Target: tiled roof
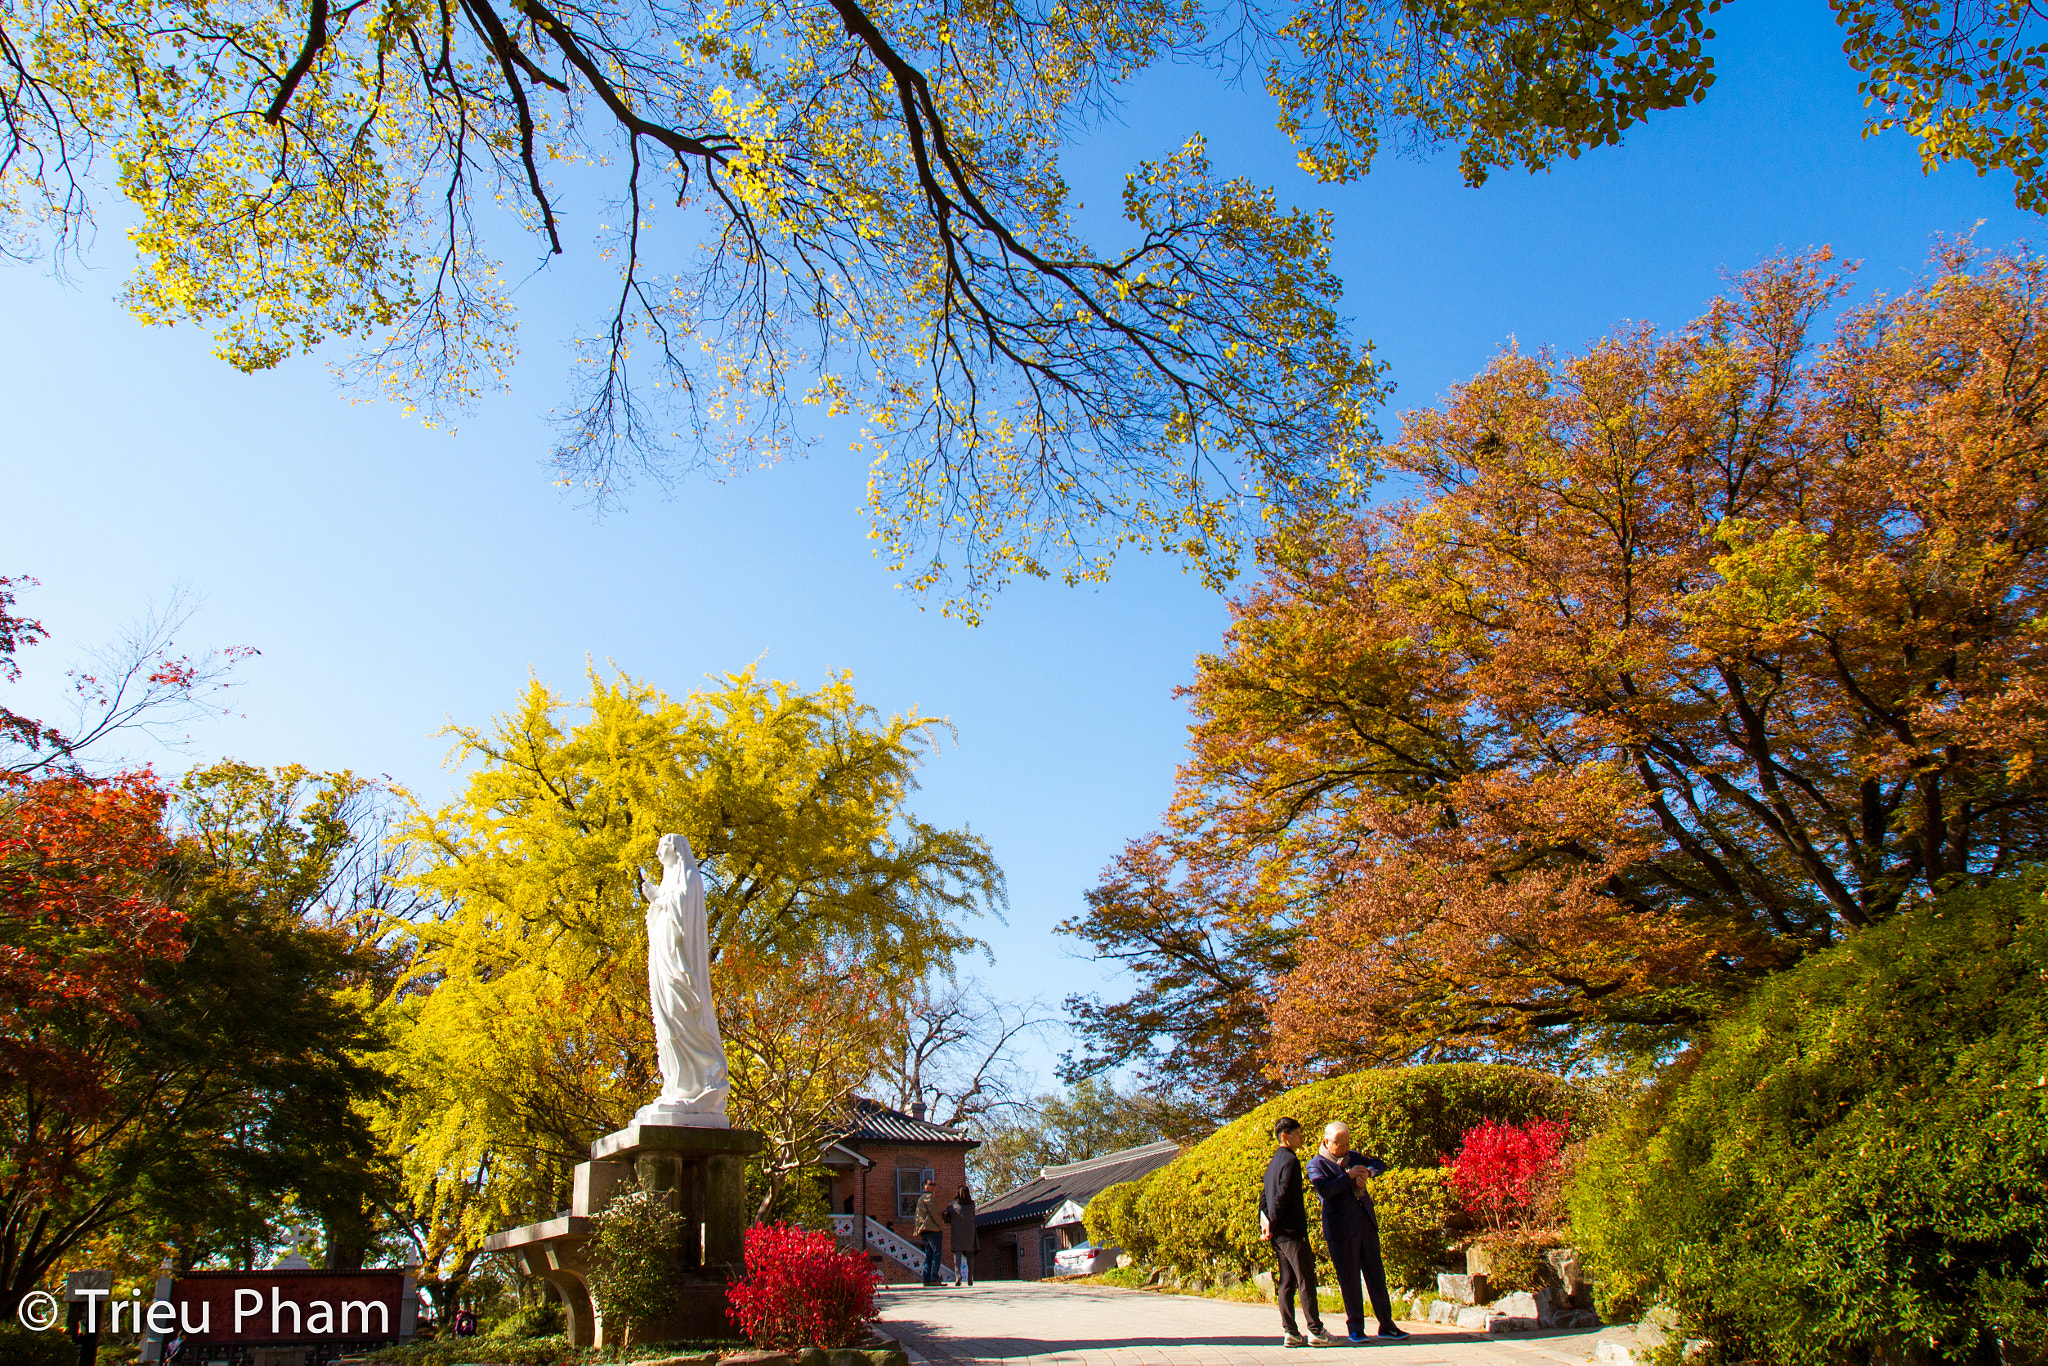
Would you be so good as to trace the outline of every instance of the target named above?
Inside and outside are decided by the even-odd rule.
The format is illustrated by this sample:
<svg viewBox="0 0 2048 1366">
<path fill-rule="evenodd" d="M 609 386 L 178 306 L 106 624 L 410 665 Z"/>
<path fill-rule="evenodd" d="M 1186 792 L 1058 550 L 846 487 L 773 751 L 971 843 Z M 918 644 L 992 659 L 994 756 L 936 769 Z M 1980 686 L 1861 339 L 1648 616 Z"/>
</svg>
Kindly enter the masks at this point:
<svg viewBox="0 0 2048 1366">
<path fill-rule="evenodd" d="M 989 1201 L 977 1210 L 976 1227 L 995 1227 L 1039 1221 L 1069 1200 L 1084 1205 L 1106 1187 L 1145 1176 L 1177 1157 L 1180 1151 L 1178 1145 L 1168 1140 L 1117 1151 L 1084 1161 L 1042 1169 L 1040 1177 Z"/>
<path fill-rule="evenodd" d="M 955 1130 L 894 1110 L 868 1098 L 856 1096 L 852 1099 L 850 1119 L 855 1127 L 842 1141 L 931 1145 L 956 1145 L 966 1149 L 979 1145 L 979 1141 Z"/>
</svg>

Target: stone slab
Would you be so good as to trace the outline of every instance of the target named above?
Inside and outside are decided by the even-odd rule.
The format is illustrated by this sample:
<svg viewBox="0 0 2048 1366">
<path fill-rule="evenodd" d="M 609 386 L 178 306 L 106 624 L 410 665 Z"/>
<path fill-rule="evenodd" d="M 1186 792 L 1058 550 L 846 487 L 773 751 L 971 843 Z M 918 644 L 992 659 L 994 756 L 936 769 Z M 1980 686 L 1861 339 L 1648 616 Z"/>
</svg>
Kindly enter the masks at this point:
<svg viewBox="0 0 2048 1366">
<path fill-rule="evenodd" d="M 560 1215 L 553 1219 L 488 1235 L 483 1245 L 486 1252 L 507 1251 L 524 1245 L 572 1236 L 587 1236 L 591 1231 L 593 1223 L 590 1219 L 574 1215 Z"/>
<path fill-rule="evenodd" d="M 590 1146 L 593 1161 L 625 1160 L 642 1151 L 660 1151 L 681 1155 L 750 1154 L 763 1146 L 763 1136 L 757 1131 L 742 1129 L 646 1124 L 636 1122 L 619 1131 L 601 1137 Z"/>
<path fill-rule="evenodd" d="M 609 1202 L 614 1191 L 633 1176 L 632 1164 L 622 1161 L 591 1161 L 577 1164 L 572 1173 L 570 1214 L 589 1218 L 601 1212 Z"/>
</svg>

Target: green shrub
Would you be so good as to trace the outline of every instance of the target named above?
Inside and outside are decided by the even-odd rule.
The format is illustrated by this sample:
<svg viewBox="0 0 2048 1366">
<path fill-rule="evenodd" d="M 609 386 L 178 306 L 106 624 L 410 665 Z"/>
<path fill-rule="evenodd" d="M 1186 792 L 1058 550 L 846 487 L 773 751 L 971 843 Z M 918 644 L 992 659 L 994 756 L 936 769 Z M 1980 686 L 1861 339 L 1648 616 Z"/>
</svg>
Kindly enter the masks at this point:
<svg viewBox="0 0 2048 1366">
<path fill-rule="evenodd" d="M 1616 1127 L 1593 1143 L 1570 1191 L 1575 1239 L 1596 1278 L 1603 1314 L 1630 1317 L 1655 1297 L 1667 1300 L 1687 1334 L 1715 1339 L 1723 1357 L 1821 1366 L 1864 1361 L 1960 1360 L 2003 1339 L 2007 1364 L 2041 1357 L 2048 1342 L 2048 1202 L 2048 916 L 2039 875 L 1950 894 L 1771 979 Z"/>
<path fill-rule="evenodd" d="M 46 1331 L 34 1331 L 15 1323 L 0 1323 L 0 1361 L 12 1366 L 74 1366 L 77 1354 L 72 1341 L 60 1326 Z"/>
<path fill-rule="evenodd" d="M 1137 1221 L 1134 1207 L 1148 1177 L 1137 1181 L 1120 1183 L 1106 1188 L 1091 1199 L 1084 1210 L 1084 1224 L 1091 1240 L 1100 1245 L 1118 1247 L 1138 1261 L 1150 1262 L 1152 1249 Z"/>
<path fill-rule="evenodd" d="M 613 1340 L 616 1324 L 623 1318 L 629 1325 L 627 1341 L 642 1340 L 642 1325 L 651 1325 L 667 1318 L 677 1306 L 678 1258 L 684 1226 L 682 1216 L 670 1209 L 664 1192 L 642 1190 L 630 1183 L 596 1215 L 589 1250 L 589 1287 L 607 1322 L 606 1340 Z"/>
<path fill-rule="evenodd" d="M 1389 1287 L 1396 1290 L 1434 1285 L 1431 1269 L 1449 1259 L 1450 1229 L 1458 1209 L 1442 1167 L 1392 1169 L 1370 1183 L 1381 1240 L 1383 1262 Z"/>
<path fill-rule="evenodd" d="M 487 1336 L 494 1340 L 516 1340 L 561 1335 L 565 1329 L 563 1305 L 557 1300 L 550 1298 L 536 1304 L 522 1306 L 506 1315 L 489 1328 Z"/>
<path fill-rule="evenodd" d="M 1398 1167 L 1371 1183 L 1392 1287 L 1423 1277 L 1442 1255 L 1452 1210 L 1436 1170 L 1442 1155 L 1454 1153 L 1464 1131 L 1486 1120 L 1518 1123 L 1534 1117 L 1587 1119 L 1600 1104 L 1594 1093 L 1564 1079 L 1527 1069 L 1489 1064 L 1442 1064 L 1356 1073 L 1302 1086 L 1258 1107 L 1141 1181 L 1107 1189 L 1088 1205 L 1088 1228 L 1097 1241 L 1116 1243 L 1141 1260 L 1202 1276 L 1225 1268 L 1242 1277 L 1272 1266 L 1271 1247 L 1258 1237 L 1257 1206 L 1266 1164 L 1273 1151 L 1272 1124 L 1289 1114 L 1315 1135 L 1331 1120 L 1342 1119 L 1351 1127 L 1354 1148 Z M 1308 1195 L 1311 1225 L 1316 1223 L 1315 1196 Z"/>
</svg>

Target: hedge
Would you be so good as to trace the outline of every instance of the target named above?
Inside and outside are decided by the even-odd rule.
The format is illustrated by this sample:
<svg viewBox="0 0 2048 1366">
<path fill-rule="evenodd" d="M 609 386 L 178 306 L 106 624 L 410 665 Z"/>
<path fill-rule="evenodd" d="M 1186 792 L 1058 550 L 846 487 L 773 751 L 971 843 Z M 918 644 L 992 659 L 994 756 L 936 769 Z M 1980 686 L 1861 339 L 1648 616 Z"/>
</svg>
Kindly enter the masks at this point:
<svg viewBox="0 0 2048 1366">
<path fill-rule="evenodd" d="M 2048 970 L 2048 916 L 2039 875 L 1981 890 L 1957 892 L 1872 929 L 1770 980 L 1631 1114 L 1592 1144 L 1571 1191 L 1575 1238 L 1596 1277 L 1603 1315 L 1630 1317 L 1656 1299 L 1666 1300 L 1686 1335 L 1715 1341 L 1723 1359 L 1823 1366 L 1855 1361 L 2000 1360 L 2040 1360 L 2048 1337 Z"/>
<path fill-rule="evenodd" d="M 1273 1151 L 1272 1124 L 1288 1114 L 1316 1134 L 1331 1120 L 1342 1119 L 1351 1127 L 1353 1147 L 1395 1167 L 1371 1184 L 1392 1288 L 1418 1285 L 1445 1256 L 1453 1203 L 1442 1182 L 1439 1159 L 1456 1151 L 1463 1132 L 1485 1120 L 1520 1123 L 1532 1118 L 1588 1118 L 1599 1102 L 1592 1093 L 1567 1080 L 1524 1068 L 1485 1064 L 1442 1064 L 1361 1072 L 1303 1086 L 1267 1102 L 1140 1181 L 1110 1187 L 1089 1202 L 1085 1221 L 1094 1240 L 1122 1247 L 1136 1259 L 1191 1275 L 1233 1274 L 1241 1278 L 1272 1267 L 1271 1248 L 1257 1237 L 1257 1206 L 1265 1167 Z M 1313 1193 L 1308 1196 L 1312 1226 L 1316 1223 Z"/>
</svg>

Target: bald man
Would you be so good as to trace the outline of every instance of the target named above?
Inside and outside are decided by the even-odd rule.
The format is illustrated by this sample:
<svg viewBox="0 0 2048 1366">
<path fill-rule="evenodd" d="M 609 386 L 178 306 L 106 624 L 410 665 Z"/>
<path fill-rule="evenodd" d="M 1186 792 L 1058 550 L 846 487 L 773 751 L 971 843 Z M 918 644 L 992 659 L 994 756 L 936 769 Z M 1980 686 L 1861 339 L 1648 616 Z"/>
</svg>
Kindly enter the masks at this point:
<svg viewBox="0 0 2048 1366">
<path fill-rule="evenodd" d="M 1351 1151 L 1349 1126 L 1335 1120 L 1324 1129 L 1322 1145 L 1307 1166 L 1306 1178 L 1321 1200 L 1323 1231 L 1346 1312 L 1349 1343 L 1366 1344 L 1361 1277 L 1376 1316 L 1379 1340 L 1398 1340 L 1410 1335 L 1396 1326 L 1386 1286 L 1376 1221 L 1366 1181 L 1388 1169 L 1386 1162 Z"/>
</svg>

